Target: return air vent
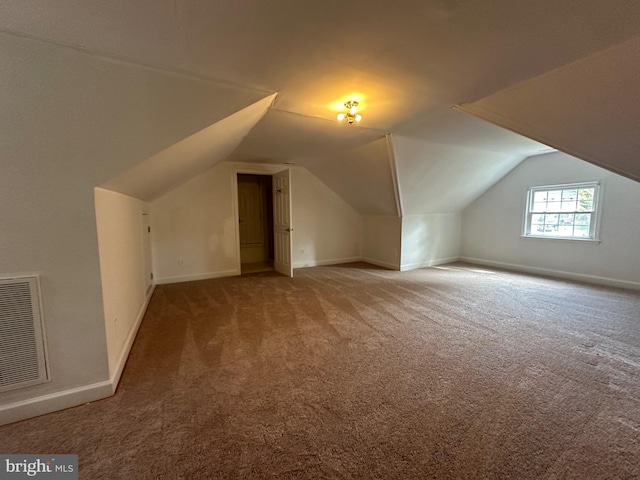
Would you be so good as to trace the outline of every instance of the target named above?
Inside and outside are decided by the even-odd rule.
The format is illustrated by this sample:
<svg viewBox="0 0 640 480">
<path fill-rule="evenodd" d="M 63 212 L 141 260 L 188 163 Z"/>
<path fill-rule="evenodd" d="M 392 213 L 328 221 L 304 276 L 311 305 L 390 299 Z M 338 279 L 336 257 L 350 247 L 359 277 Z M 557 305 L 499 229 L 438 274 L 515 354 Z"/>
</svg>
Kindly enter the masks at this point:
<svg viewBox="0 0 640 480">
<path fill-rule="evenodd" d="M 0 279 L 0 392 L 41 383 L 48 381 L 44 340 L 41 314 L 38 277 L 23 277 L 22 278 Z"/>
</svg>

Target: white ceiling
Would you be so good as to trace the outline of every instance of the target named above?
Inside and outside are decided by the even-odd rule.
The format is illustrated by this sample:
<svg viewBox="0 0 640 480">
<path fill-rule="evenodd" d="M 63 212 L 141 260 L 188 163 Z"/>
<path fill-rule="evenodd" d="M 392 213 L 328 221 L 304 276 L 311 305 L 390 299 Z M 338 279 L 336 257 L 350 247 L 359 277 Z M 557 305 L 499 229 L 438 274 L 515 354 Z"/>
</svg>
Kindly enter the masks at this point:
<svg viewBox="0 0 640 480">
<path fill-rule="evenodd" d="M 294 163 L 307 167 L 319 159 L 327 158 L 367 143 L 384 136 L 384 132 L 343 125 L 337 122 L 314 117 L 305 117 L 272 108 L 231 156 L 229 160 L 249 162 Z"/>
<path fill-rule="evenodd" d="M 386 136 L 346 152 L 339 152 L 330 158 L 310 164 L 306 167 L 339 195 L 361 214 L 370 215 L 398 215 L 398 210 L 389 151 L 389 145 Z"/>
<path fill-rule="evenodd" d="M 533 138 L 537 138 L 558 149 L 640 182 L 640 134 L 640 35 L 630 40 L 579 60 L 462 107 L 471 113 Z"/>
<path fill-rule="evenodd" d="M 307 2 L 295 0 L 213 2 L 209 0 L 141 0 L 134 2 L 107 0 L 5 0 L 0 3 L 0 29 L 100 55 L 208 79 L 249 92 L 279 93 L 272 108 L 231 155 L 232 160 L 271 162 L 294 162 L 309 168 L 345 198 L 354 192 L 364 192 L 349 201 L 363 210 L 380 213 L 394 210 L 394 204 L 373 202 L 378 188 L 389 183 L 383 168 L 371 169 L 380 176 L 370 177 L 356 152 L 352 174 L 340 167 L 347 150 L 368 151 L 368 146 L 390 133 L 426 142 L 424 149 L 432 151 L 431 143 L 451 146 L 442 156 L 420 155 L 401 159 L 402 169 L 403 201 L 415 206 L 405 213 L 427 213 L 433 209 L 411 185 L 421 182 L 416 172 L 439 172 L 430 162 L 465 161 L 474 148 L 483 159 L 495 151 L 494 164 L 502 164 L 505 155 L 512 159 L 541 152 L 543 145 L 451 110 L 454 105 L 472 102 L 640 35 L 640 2 L 633 0 L 406 0 L 399 2 L 367 0 Z M 338 125 L 334 119 L 343 101 L 354 98 L 361 102 L 362 123 L 356 126 Z M 483 180 L 471 185 L 460 177 L 446 175 L 446 182 L 452 190 L 464 185 L 478 193 L 487 187 Z M 378 150 L 372 147 L 374 165 L 382 165 Z M 445 182 L 431 177 L 422 179 L 445 188 Z M 485 175 L 492 179 L 502 167 Z M 357 187 L 345 190 L 345 183 L 353 183 Z"/>
<path fill-rule="evenodd" d="M 263 116 L 277 95 L 273 94 L 193 134 L 137 164 L 117 177 L 99 186 L 147 201 L 151 201 L 167 193 L 192 178 L 204 172 L 216 164 L 224 160 L 235 150 L 242 140 Z"/>
<path fill-rule="evenodd" d="M 395 148 L 400 192 L 404 214 L 452 213 L 463 209 L 519 164 L 526 157 L 512 153 L 500 153 L 449 145 L 439 144 L 406 137 L 393 136 Z"/>
</svg>

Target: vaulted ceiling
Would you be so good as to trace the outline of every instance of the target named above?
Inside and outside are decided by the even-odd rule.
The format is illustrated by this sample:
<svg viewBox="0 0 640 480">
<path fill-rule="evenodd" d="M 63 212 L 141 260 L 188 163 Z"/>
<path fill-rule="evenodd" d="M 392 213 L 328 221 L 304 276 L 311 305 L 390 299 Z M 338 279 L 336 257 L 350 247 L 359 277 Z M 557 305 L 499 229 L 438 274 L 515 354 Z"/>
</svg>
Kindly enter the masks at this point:
<svg viewBox="0 0 640 480">
<path fill-rule="evenodd" d="M 246 98 L 277 96 L 265 116 L 245 112 L 253 102 L 236 101 L 232 111 L 245 113 L 230 122 L 233 140 L 206 142 L 207 133 L 156 154 L 155 163 L 187 149 L 198 158 L 223 159 L 275 163 L 297 163 L 312 171 L 358 210 L 367 214 L 423 213 L 462 208 L 527 156 L 545 151 L 545 143 L 639 180 L 640 164 L 636 159 L 639 82 L 637 55 L 640 36 L 640 3 L 635 0 L 412 0 L 397 2 L 370 0 L 304 2 L 294 0 L 213 2 L 208 0 L 145 0 L 133 2 L 90 0 L 5 0 L 0 5 L 0 28 L 12 35 L 29 37 L 114 61 L 121 61 L 200 79 L 219 87 L 211 100 L 229 110 L 229 88 L 247 92 Z M 334 118 L 346 99 L 359 99 L 363 121 L 354 127 L 338 124 Z M 208 164 L 195 161 L 190 167 L 143 189 L 150 198 Z M 507 130 L 450 108 L 456 105 Z M 464 201 L 437 203 L 464 190 Z M 208 133 L 227 134 L 230 129 L 214 128 Z M 585 128 L 567 130 L 566 126 L 580 122 Z"/>
<path fill-rule="evenodd" d="M 464 110 L 506 128 L 543 141 L 547 144 L 590 162 L 640 182 L 640 136 L 638 130 L 640 123 L 640 36 L 632 39 L 518 84 L 472 103 L 460 106 Z"/>
</svg>

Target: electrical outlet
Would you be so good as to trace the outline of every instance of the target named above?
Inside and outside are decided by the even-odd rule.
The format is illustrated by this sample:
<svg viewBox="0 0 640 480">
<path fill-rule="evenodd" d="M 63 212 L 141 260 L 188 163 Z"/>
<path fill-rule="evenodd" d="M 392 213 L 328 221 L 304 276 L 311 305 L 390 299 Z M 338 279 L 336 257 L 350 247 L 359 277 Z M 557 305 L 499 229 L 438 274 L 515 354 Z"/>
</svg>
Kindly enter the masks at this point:
<svg viewBox="0 0 640 480">
<path fill-rule="evenodd" d="M 300 249 L 300 253 L 303 254 L 305 253 L 305 250 L 304 249 Z"/>
</svg>

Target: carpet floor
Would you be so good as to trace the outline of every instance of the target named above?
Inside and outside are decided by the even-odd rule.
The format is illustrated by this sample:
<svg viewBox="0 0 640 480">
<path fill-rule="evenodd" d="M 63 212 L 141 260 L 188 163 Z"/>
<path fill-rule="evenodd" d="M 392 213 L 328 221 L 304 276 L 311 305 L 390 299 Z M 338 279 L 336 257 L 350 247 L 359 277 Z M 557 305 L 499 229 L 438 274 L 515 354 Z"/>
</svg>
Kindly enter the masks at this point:
<svg viewBox="0 0 640 480">
<path fill-rule="evenodd" d="M 79 453 L 81 479 L 225 478 L 534 479 L 640 479 L 640 293 L 504 272 L 460 263 L 400 273 L 361 263 L 296 270 L 293 280 L 271 273 L 157 286 L 115 397 L 0 428 L 0 453 Z"/>
</svg>

